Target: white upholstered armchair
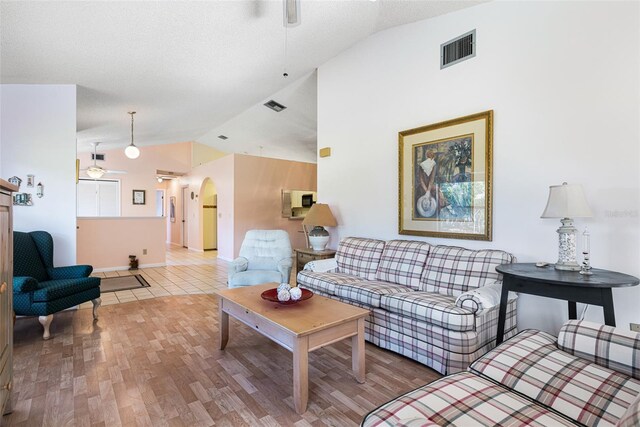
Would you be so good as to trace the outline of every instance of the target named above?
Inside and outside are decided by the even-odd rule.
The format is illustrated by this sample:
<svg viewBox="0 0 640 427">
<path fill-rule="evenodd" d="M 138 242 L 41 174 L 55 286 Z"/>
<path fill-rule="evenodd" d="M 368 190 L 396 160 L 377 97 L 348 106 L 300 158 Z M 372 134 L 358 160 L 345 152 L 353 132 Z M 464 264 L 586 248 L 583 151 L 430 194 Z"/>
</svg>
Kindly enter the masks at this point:
<svg viewBox="0 0 640 427">
<path fill-rule="evenodd" d="M 269 282 L 288 283 L 292 266 L 292 249 L 288 233 L 283 230 L 250 230 L 246 234 L 240 250 L 239 257 L 230 263 L 228 273 L 228 287 L 232 288 L 255 285 Z"/>
</svg>

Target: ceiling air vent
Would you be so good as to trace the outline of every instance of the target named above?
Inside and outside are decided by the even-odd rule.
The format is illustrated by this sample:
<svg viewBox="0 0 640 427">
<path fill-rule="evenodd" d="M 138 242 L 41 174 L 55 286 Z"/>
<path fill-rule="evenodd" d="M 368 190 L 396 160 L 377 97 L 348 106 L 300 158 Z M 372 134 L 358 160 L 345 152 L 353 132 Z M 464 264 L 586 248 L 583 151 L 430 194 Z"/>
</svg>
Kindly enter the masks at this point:
<svg viewBox="0 0 640 427">
<path fill-rule="evenodd" d="M 445 68 L 476 56 L 476 31 L 475 29 L 467 33 L 445 43 L 441 45 L 441 62 L 440 60 L 441 69 Z"/>
<path fill-rule="evenodd" d="M 92 153 L 91 156 L 91 160 L 97 160 L 104 161 L 105 159 L 105 154 L 101 154 L 97 153 L 97 154 Z"/>
<path fill-rule="evenodd" d="M 273 100 L 271 100 L 263 105 L 277 112 L 280 112 L 287 108 L 284 105 L 280 104 Z"/>
<path fill-rule="evenodd" d="M 218 138 L 223 140 L 227 140 L 228 138 L 227 136 L 223 135 L 219 135 Z"/>
</svg>

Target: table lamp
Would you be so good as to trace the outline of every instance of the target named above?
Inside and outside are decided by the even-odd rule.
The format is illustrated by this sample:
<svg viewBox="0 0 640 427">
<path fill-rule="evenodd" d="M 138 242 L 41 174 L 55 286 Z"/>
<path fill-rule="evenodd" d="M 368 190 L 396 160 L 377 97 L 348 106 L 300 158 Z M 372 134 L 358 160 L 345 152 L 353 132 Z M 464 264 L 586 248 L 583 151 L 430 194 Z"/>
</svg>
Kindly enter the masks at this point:
<svg viewBox="0 0 640 427">
<path fill-rule="evenodd" d="M 310 225 L 315 227 L 309 232 L 309 242 L 313 250 L 318 251 L 324 250 L 329 240 L 329 232 L 323 227 L 327 226 L 334 227 L 338 225 L 328 205 L 317 203 L 312 205 L 309 211 L 306 215 L 302 223 L 304 225 Z"/>
<path fill-rule="evenodd" d="M 573 225 L 573 218 L 580 217 L 591 217 L 592 214 L 585 197 L 582 186 L 578 184 L 567 184 L 566 182 L 561 185 L 549 186 L 549 195 L 546 207 L 540 218 L 560 218 L 562 225 L 557 230 L 559 237 L 559 255 L 555 268 L 559 270 L 575 271 L 579 271 L 581 267 L 576 261 L 576 229 Z"/>
</svg>

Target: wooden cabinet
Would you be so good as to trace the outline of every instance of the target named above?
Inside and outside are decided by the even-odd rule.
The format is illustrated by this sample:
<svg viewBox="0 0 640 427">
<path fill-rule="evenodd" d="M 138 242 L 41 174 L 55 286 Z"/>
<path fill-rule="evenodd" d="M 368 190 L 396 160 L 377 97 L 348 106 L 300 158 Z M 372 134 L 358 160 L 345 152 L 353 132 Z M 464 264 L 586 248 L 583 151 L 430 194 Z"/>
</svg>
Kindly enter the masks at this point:
<svg viewBox="0 0 640 427">
<path fill-rule="evenodd" d="M 335 256 L 336 250 L 329 250 L 315 251 L 312 249 L 305 249 L 295 249 L 296 255 L 296 275 L 303 269 L 305 264 L 309 262 L 319 260 L 331 258 Z"/>
<path fill-rule="evenodd" d="M 12 356 L 13 350 L 13 308 L 12 304 L 13 250 L 12 221 L 12 203 L 11 192 L 18 189 L 5 181 L 0 180 L 0 410 L 0 415 L 11 411 L 10 394 L 13 382 L 12 372 L 13 364 Z"/>
</svg>

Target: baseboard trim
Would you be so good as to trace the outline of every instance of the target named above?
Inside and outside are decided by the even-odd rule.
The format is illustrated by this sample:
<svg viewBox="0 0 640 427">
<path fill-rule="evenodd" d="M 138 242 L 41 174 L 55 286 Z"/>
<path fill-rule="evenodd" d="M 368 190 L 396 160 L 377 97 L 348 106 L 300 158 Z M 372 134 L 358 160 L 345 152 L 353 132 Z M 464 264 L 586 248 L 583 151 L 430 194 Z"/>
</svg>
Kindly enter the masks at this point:
<svg viewBox="0 0 640 427">
<path fill-rule="evenodd" d="M 218 255 L 217 258 L 218 259 L 229 262 L 231 262 L 234 260 L 220 255 Z"/>
<path fill-rule="evenodd" d="M 191 248 L 193 247 L 188 247 L 188 250 L 191 251 L 195 252 L 202 253 L 205 251 L 201 249 Z"/>
<path fill-rule="evenodd" d="M 116 266 L 114 267 L 97 268 L 93 270 L 93 271 L 97 273 L 104 272 L 129 270 L 129 266 Z M 143 264 L 139 265 L 140 270 L 141 269 L 145 268 L 164 267 L 167 265 L 166 262 L 165 263 L 161 263 Z"/>
</svg>

